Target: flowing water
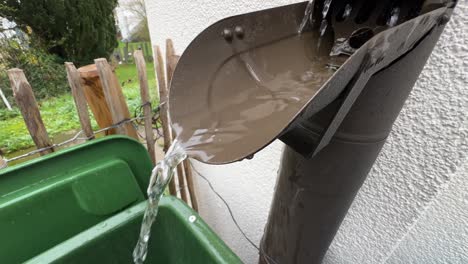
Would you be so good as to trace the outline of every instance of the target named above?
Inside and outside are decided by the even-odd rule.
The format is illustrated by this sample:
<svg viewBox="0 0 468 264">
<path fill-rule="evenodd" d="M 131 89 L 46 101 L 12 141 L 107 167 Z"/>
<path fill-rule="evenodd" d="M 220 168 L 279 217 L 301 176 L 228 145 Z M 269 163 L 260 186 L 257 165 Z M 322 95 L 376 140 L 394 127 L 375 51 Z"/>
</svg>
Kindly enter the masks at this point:
<svg viewBox="0 0 468 264">
<path fill-rule="evenodd" d="M 304 32 L 305 28 L 309 23 L 312 24 L 314 23 L 314 19 L 313 14 L 315 4 L 315 0 L 310 0 L 307 6 L 304 17 L 298 31 L 299 34 L 302 34 Z M 322 37 L 325 33 L 328 27 L 328 23 L 327 19 L 326 19 L 329 12 L 331 6 L 332 0 L 325 0 L 324 5 L 322 12 L 322 19 L 319 32 Z M 350 5 L 348 4 L 345 11 L 345 16 L 350 14 L 352 9 Z"/>
<path fill-rule="evenodd" d="M 393 27 L 397 25 L 399 19 L 400 13 L 400 8 L 396 7 L 392 9 L 390 17 L 387 22 L 387 25 L 391 27 Z"/>
<path fill-rule="evenodd" d="M 334 47 L 333 45 L 332 49 L 330 53 L 330 56 L 338 56 L 343 54 L 349 56 L 350 56 L 357 50 L 353 48 L 352 48 L 349 43 L 349 39 L 347 38 L 338 38 L 335 42 Z"/>
<path fill-rule="evenodd" d="M 320 36 L 322 37 L 324 36 L 326 31 L 328 27 L 328 25 L 327 16 L 331 6 L 332 0 L 325 0 L 324 5 L 322 12 L 322 20 L 320 28 Z"/>
<path fill-rule="evenodd" d="M 351 4 L 348 3 L 345 7 L 345 11 L 344 11 L 342 19 L 344 20 L 348 18 L 350 15 L 353 9 L 353 6 L 352 8 Z"/>
<path fill-rule="evenodd" d="M 156 165 L 152 172 L 149 186 L 147 190 L 148 197 L 147 206 L 144 215 L 138 241 L 133 253 L 134 264 L 143 264 L 147 256 L 148 244 L 151 233 L 151 228 L 158 214 L 159 202 L 166 188 L 173 176 L 176 168 L 181 162 L 187 158 L 187 155 L 177 140 L 176 140 L 168 151 L 166 157 Z"/>
<path fill-rule="evenodd" d="M 314 21 L 313 14 L 315 4 L 315 0 L 310 0 L 305 11 L 305 14 L 301 24 L 298 31 L 299 34 L 302 34 L 306 27 L 308 23 L 313 24 Z"/>
</svg>

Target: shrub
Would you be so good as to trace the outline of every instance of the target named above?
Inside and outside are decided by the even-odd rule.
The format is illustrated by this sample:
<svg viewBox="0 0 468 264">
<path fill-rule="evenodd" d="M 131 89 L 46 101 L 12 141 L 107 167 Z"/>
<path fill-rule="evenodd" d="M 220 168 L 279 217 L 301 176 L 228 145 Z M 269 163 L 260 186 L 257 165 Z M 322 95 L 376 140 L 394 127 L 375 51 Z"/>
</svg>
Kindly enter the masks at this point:
<svg viewBox="0 0 468 264">
<path fill-rule="evenodd" d="M 93 59 L 101 57 L 109 57 L 113 50 L 117 45 L 117 33 L 113 12 L 117 4 L 117 0 L 49 0 L 45 1 L 31 0 L 0 0 L 0 16 L 16 23 L 17 28 L 27 33 L 31 40 L 31 44 L 35 46 L 41 46 L 49 52 L 58 56 L 65 60 L 74 62 L 75 64 L 80 65 L 92 63 Z"/>
<path fill-rule="evenodd" d="M 4 92 L 12 103 L 12 92 L 7 74 L 7 70 L 13 68 L 19 68 L 24 70 L 25 74 L 33 89 L 35 96 L 39 99 L 56 96 L 69 90 L 66 78 L 66 73 L 63 65 L 63 61 L 58 57 L 50 54 L 41 48 L 29 47 L 21 43 L 19 39 L 12 39 L 4 38 L 0 40 L 0 84 Z"/>
</svg>

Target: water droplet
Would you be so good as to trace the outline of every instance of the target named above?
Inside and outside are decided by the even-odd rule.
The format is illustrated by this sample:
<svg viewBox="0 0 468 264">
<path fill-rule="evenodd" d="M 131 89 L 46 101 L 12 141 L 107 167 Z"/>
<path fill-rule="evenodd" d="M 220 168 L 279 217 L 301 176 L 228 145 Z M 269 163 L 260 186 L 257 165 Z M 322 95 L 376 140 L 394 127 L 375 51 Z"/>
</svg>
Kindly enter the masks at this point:
<svg viewBox="0 0 468 264">
<path fill-rule="evenodd" d="M 322 11 L 322 20 L 320 28 L 320 35 L 322 38 L 325 34 L 328 27 L 328 23 L 327 18 L 326 18 L 330 9 L 330 5 L 331 7 L 332 0 L 326 0 L 324 4 L 324 7 Z"/>
<path fill-rule="evenodd" d="M 353 54 L 356 50 L 357 49 L 352 48 L 349 43 L 349 39 L 344 38 L 340 38 L 336 40 L 334 45 L 330 53 L 330 56 L 338 56 L 344 54 L 342 55 L 347 55 L 349 56 Z"/>
<path fill-rule="evenodd" d="M 192 214 L 189 218 L 189 222 L 192 223 L 194 223 L 197 219 L 197 217 L 193 215 Z"/>
<path fill-rule="evenodd" d="M 392 9 L 390 18 L 389 19 L 387 22 L 387 25 L 391 27 L 393 27 L 397 25 L 399 19 L 400 13 L 400 8 L 396 7 Z"/>
<path fill-rule="evenodd" d="M 347 19 L 350 15 L 353 9 L 353 7 L 349 4 L 347 4 L 345 8 L 345 10 L 343 14 L 343 20 Z"/>
<path fill-rule="evenodd" d="M 322 13 L 323 17 L 321 18 L 326 19 L 327 16 L 330 9 L 330 8 L 332 1 L 333 0 L 326 0 L 324 4 L 324 7 Z"/>
<path fill-rule="evenodd" d="M 325 20 L 323 20 L 320 28 L 320 35 L 322 38 L 325 34 L 328 26 L 328 22 Z"/>
</svg>

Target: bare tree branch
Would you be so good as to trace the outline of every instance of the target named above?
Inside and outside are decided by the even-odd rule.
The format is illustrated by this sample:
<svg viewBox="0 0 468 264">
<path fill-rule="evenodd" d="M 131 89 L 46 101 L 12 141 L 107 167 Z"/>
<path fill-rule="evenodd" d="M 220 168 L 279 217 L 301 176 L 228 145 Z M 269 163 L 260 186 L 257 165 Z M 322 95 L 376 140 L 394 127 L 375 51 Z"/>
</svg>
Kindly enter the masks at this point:
<svg viewBox="0 0 468 264">
<path fill-rule="evenodd" d="M 141 20 L 146 20 L 147 17 L 145 4 L 145 0 L 128 0 L 124 1 L 121 1 L 120 6 L 123 9 L 127 11 L 132 14 L 137 21 L 138 22 L 143 21 Z"/>
</svg>

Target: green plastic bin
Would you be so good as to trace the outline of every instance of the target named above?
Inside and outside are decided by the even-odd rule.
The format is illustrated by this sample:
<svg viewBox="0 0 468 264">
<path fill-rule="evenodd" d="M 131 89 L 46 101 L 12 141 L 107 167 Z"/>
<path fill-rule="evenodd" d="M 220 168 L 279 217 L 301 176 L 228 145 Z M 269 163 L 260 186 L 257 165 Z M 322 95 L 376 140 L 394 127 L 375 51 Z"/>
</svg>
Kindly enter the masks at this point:
<svg viewBox="0 0 468 264">
<path fill-rule="evenodd" d="M 132 263 L 131 253 L 138 237 L 141 221 L 145 206 L 145 192 L 152 166 L 145 148 L 138 142 L 127 137 L 113 136 L 93 141 L 0 171 L 0 263 L 10 264 L 27 262 L 34 263 Z M 161 204 L 160 214 L 154 226 L 147 263 L 240 263 L 239 259 L 210 229 L 195 213 L 182 202 L 173 197 L 164 197 Z M 194 215 L 196 219 L 193 223 L 187 219 Z"/>
</svg>

